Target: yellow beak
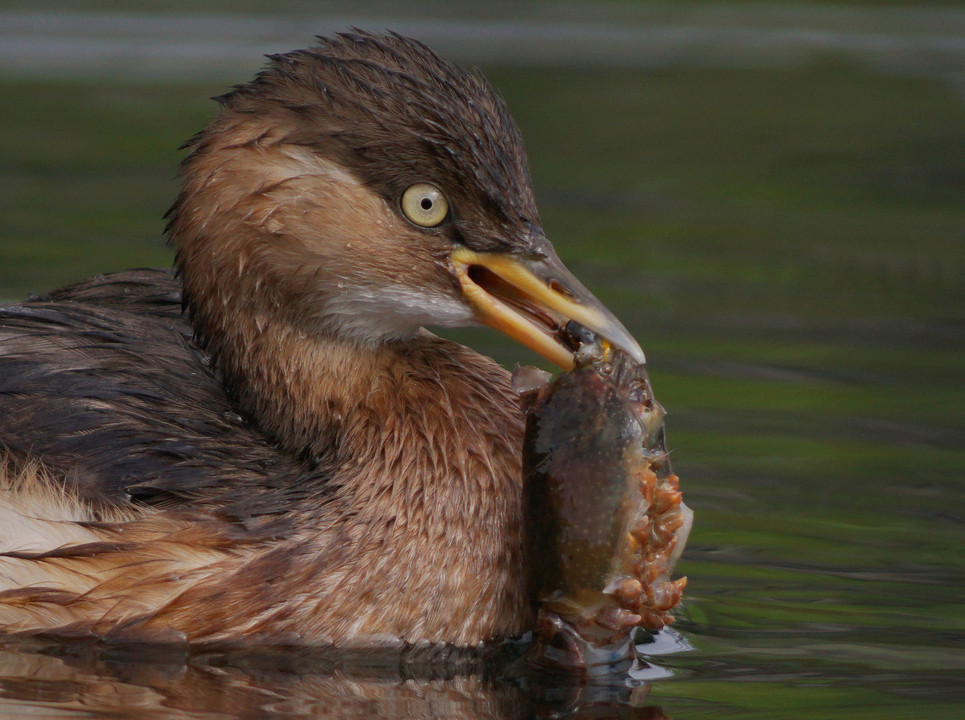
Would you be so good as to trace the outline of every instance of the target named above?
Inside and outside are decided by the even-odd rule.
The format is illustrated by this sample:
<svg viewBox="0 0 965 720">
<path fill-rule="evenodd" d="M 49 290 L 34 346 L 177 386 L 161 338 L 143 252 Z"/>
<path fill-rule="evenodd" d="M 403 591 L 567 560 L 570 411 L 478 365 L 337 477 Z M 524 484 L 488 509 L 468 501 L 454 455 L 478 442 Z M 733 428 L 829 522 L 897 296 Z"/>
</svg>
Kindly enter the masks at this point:
<svg viewBox="0 0 965 720">
<path fill-rule="evenodd" d="M 562 343 L 558 333 L 568 321 L 575 321 L 625 351 L 638 362 L 645 363 L 645 356 L 639 345 L 609 310 L 584 287 L 554 255 L 533 260 L 500 253 L 480 253 L 464 248 L 457 248 L 451 255 L 463 294 L 479 321 L 508 335 L 564 369 L 574 368 L 573 349 Z"/>
</svg>

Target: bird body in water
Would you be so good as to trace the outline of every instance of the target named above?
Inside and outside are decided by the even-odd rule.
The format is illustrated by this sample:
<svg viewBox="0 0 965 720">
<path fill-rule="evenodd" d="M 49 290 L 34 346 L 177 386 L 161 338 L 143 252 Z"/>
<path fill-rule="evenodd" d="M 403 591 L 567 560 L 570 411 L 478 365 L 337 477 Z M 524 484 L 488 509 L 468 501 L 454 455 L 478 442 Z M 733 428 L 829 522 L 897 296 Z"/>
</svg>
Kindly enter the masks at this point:
<svg viewBox="0 0 965 720">
<path fill-rule="evenodd" d="M 324 40 L 310 49 L 274 56 L 258 77 L 221 97 L 221 113 L 188 144 L 180 194 L 169 215 L 169 240 L 176 251 L 176 272 L 139 270 L 98 277 L 0 311 L 0 631 L 207 643 L 250 641 L 351 644 L 440 643 L 471 645 L 523 633 L 532 621 L 527 586 L 531 559 L 523 552 L 521 467 L 522 415 L 507 372 L 485 356 L 425 331 L 423 325 L 490 324 L 568 368 L 573 358 L 554 333 L 573 319 L 642 359 L 640 349 L 621 325 L 561 264 L 541 230 L 519 132 L 502 101 L 482 78 L 453 66 L 414 40 L 359 31 Z"/>
</svg>

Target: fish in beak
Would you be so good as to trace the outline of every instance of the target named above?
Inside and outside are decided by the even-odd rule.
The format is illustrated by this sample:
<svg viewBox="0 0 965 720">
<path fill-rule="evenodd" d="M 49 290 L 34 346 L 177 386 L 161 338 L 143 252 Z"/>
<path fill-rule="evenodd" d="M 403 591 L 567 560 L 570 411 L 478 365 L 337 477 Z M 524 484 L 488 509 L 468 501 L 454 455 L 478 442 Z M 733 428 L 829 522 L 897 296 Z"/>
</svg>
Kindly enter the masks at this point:
<svg viewBox="0 0 965 720">
<path fill-rule="evenodd" d="M 639 345 L 612 313 L 579 282 L 553 253 L 533 259 L 506 253 L 477 252 L 460 247 L 451 254 L 463 295 L 474 311 L 477 319 L 520 342 L 565 370 L 572 369 L 575 364 L 573 348 L 563 341 L 560 331 L 570 320 L 590 330 L 624 351 L 639 363 L 645 362 L 645 355 Z"/>
</svg>

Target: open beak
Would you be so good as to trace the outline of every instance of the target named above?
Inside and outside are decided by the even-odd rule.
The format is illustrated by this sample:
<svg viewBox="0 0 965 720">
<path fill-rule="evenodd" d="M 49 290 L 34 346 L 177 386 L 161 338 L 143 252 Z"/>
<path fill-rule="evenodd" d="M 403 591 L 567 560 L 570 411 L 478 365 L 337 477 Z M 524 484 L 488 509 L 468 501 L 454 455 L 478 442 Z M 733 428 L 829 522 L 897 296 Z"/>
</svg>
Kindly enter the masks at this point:
<svg viewBox="0 0 965 720">
<path fill-rule="evenodd" d="M 501 253 L 478 253 L 466 248 L 458 248 L 451 254 L 463 294 L 479 321 L 496 329 L 518 341 L 564 369 L 574 368 L 574 351 L 561 342 L 559 332 L 566 323 L 572 320 L 599 335 L 641 363 L 645 361 L 644 353 L 638 344 L 612 313 L 577 280 L 554 255 L 534 260 Z"/>
</svg>

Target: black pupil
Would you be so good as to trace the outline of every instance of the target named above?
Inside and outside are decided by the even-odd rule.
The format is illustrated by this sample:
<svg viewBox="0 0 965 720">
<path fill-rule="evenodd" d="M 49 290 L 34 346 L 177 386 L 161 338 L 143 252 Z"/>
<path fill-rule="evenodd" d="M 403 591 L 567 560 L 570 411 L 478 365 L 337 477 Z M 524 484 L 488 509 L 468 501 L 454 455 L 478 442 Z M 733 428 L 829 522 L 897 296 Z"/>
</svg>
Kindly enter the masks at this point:
<svg viewBox="0 0 965 720">
<path fill-rule="evenodd" d="M 424 210 L 429 210 L 433 207 L 433 202 L 430 198 L 426 197 L 421 200 L 420 206 Z"/>
</svg>

